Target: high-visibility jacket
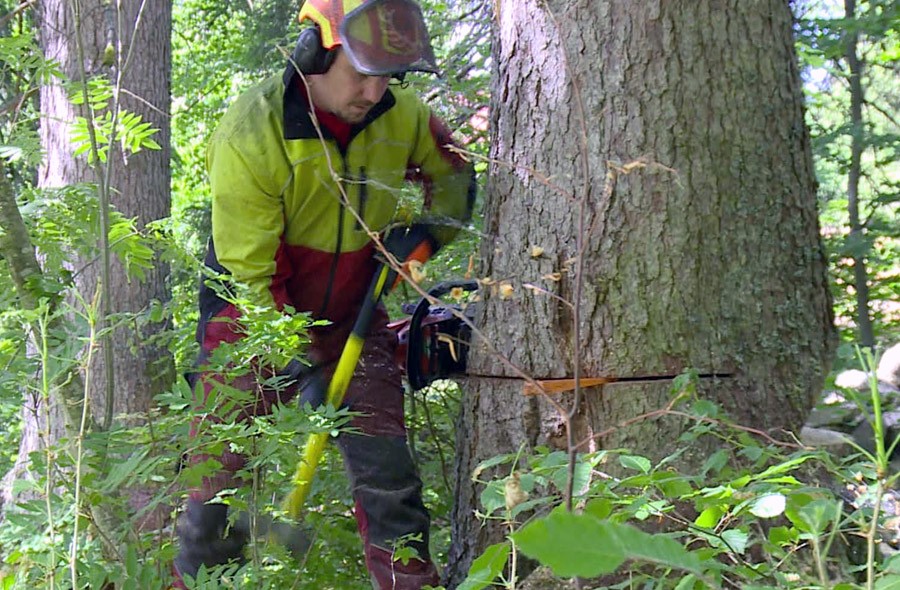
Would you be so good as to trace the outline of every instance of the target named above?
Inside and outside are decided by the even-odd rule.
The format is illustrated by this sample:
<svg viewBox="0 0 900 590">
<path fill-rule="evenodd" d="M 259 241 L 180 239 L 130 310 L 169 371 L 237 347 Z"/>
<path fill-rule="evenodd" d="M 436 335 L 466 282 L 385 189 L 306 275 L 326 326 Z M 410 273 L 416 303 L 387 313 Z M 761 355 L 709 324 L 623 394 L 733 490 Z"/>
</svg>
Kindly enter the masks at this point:
<svg viewBox="0 0 900 590">
<path fill-rule="evenodd" d="M 460 224 L 470 218 L 475 194 L 473 166 L 446 147 L 452 143 L 448 129 L 412 91 L 392 85 L 362 123 L 351 126 L 349 141 L 343 149 L 326 128 L 313 122 L 304 89 L 296 77 L 286 85 L 283 76 L 273 76 L 240 96 L 223 117 L 211 139 L 207 161 L 212 194 L 212 238 L 206 264 L 249 286 L 252 295 L 260 304 L 287 305 L 336 322 L 353 313 L 363 297 L 373 270 L 374 246 L 365 228 L 378 232 L 405 214 L 401 196 L 407 178 L 421 179 L 425 199 L 423 211 L 431 219 L 456 220 L 433 231 L 438 246 L 453 238 Z M 203 344 L 206 322 L 227 307 L 209 287 L 201 288 L 201 324 L 198 336 Z"/>
</svg>

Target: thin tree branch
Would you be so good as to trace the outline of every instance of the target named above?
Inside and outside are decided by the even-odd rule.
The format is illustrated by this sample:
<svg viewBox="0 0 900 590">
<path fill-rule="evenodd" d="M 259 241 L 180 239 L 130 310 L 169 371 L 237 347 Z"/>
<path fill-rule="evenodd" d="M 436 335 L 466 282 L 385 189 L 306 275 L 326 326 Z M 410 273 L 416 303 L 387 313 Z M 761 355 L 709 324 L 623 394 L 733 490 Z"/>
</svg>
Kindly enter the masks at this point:
<svg viewBox="0 0 900 590">
<path fill-rule="evenodd" d="M 10 12 L 0 17 L 0 28 L 5 27 L 7 23 L 21 13 L 35 4 L 36 0 L 27 0 L 20 4 Z"/>
<path fill-rule="evenodd" d="M 13 189 L 4 171 L 0 176 L 0 248 L 0 252 L 6 260 L 12 277 L 16 293 L 24 309 L 37 310 L 41 304 L 41 300 L 49 296 L 41 291 L 43 272 L 38 262 L 34 247 L 17 205 Z M 74 362 L 62 375 L 58 376 L 52 386 L 60 395 L 60 401 L 63 405 L 68 425 L 73 426 L 80 423 L 83 400 L 82 396 L 83 382 Z M 60 317 L 54 313 L 58 300 L 58 296 L 50 297 L 48 314 L 50 318 L 47 333 L 51 334 L 64 331 Z M 40 331 L 36 325 L 31 325 L 32 337 L 40 344 Z M 88 421 L 88 431 L 95 428 L 93 421 Z"/>
</svg>

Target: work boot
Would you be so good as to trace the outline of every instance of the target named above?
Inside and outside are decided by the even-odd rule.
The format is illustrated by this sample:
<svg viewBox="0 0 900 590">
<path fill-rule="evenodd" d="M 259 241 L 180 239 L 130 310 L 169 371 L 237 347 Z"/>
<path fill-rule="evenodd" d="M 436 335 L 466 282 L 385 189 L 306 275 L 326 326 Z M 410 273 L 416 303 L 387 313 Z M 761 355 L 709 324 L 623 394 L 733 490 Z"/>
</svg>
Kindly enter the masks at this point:
<svg viewBox="0 0 900 590">
<path fill-rule="evenodd" d="M 228 526 L 228 507 L 223 504 L 207 504 L 198 500 L 188 500 L 186 508 L 177 523 L 176 530 L 180 543 L 179 552 L 174 561 L 174 566 L 176 577 L 176 589 L 184 576 L 195 577 L 201 565 L 209 567 L 225 564 L 232 561 L 243 562 L 242 551 L 249 538 L 246 532 Z"/>
</svg>

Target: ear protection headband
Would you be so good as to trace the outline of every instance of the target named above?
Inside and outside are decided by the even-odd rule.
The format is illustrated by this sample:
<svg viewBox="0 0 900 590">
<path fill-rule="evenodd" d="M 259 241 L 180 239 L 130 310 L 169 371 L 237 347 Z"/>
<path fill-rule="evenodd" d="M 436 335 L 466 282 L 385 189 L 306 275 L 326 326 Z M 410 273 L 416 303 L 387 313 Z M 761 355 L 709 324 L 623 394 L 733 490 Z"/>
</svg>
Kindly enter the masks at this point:
<svg viewBox="0 0 900 590">
<path fill-rule="evenodd" d="M 304 75 L 317 75 L 326 73 L 333 63 L 336 55 L 336 49 L 327 50 L 322 46 L 321 33 L 318 25 L 302 29 L 296 45 L 291 56 L 289 67 L 292 67 Z"/>
</svg>

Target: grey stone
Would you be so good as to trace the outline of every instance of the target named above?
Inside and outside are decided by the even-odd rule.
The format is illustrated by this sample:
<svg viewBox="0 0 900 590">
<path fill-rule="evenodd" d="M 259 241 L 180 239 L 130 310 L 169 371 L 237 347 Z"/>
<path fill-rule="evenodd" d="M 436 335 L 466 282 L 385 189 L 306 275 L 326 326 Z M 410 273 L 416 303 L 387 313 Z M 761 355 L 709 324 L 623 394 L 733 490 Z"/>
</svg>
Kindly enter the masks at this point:
<svg viewBox="0 0 900 590">
<path fill-rule="evenodd" d="M 878 365 L 876 374 L 879 380 L 890 384 L 896 388 L 900 386 L 900 342 L 887 349 L 882 355 Z"/>
<path fill-rule="evenodd" d="M 844 371 L 837 375 L 835 383 L 838 387 L 859 391 L 868 391 L 869 387 L 869 380 L 866 372 L 856 369 L 852 369 Z"/>
<path fill-rule="evenodd" d="M 818 448 L 827 447 L 835 447 L 848 444 L 852 439 L 850 436 L 844 433 L 823 428 L 817 428 L 805 426 L 801 429 L 800 438 L 801 442 L 805 445 Z"/>
</svg>

